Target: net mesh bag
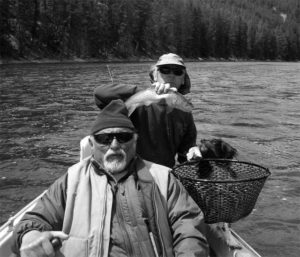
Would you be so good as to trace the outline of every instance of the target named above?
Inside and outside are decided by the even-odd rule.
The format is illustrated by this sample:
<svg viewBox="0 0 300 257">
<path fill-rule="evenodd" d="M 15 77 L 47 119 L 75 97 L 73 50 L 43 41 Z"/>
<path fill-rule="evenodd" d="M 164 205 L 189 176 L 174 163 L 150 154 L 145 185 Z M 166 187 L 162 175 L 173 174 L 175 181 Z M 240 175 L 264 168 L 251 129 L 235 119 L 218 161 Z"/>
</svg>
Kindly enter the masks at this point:
<svg viewBox="0 0 300 257">
<path fill-rule="evenodd" d="M 268 169 L 258 165 L 251 163 L 232 160 L 214 159 L 209 159 L 205 160 L 188 162 L 175 166 L 172 172 L 182 183 L 191 196 L 204 213 L 204 218 L 206 223 L 226 222 L 231 223 L 236 221 L 250 214 L 253 209 L 265 182 L 270 173 Z"/>
</svg>

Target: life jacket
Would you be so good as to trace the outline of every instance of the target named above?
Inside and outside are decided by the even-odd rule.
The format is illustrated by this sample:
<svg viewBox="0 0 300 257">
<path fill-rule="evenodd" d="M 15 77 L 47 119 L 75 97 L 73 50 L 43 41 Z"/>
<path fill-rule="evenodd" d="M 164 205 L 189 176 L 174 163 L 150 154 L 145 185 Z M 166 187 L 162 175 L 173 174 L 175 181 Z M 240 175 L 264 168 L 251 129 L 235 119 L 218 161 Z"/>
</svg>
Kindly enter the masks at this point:
<svg viewBox="0 0 300 257">
<path fill-rule="evenodd" d="M 63 231 L 69 235 L 69 239 L 63 242 L 63 245 L 60 251 L 62 255 L 67 257 L 80 256 L 107 257 L 109 253 L 109 247 L 111 218 L 113 199 L 113 194 L 112 189 L 105 175 L 99 176 L 91 162 L 91 158 L 88 158 L 71 167 L 68 171 L 67 197 L 63 227 Z M 152 194 L 151 200 L 154 200 L 154 204 L 146 201 L 145 207 L 148 211 L 152 211 L 155 218 L 155 224 L 160 242 L 162 256 L 167 257 L 174 256 L 173 251 L 173 241 L 171 232 L 168 224 L 167 205 L 167 199 L 169 168 L 150 162 L 139 159 L 137 161 L 137 174 L 139 183 L 144 194 Z"/>
</svg>

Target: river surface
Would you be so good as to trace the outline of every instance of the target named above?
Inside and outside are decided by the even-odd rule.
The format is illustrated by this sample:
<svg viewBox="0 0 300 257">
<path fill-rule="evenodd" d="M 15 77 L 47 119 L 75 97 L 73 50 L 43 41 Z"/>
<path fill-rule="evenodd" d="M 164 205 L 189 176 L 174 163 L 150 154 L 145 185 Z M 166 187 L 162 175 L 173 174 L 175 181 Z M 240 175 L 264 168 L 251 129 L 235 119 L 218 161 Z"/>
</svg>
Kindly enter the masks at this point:
<svg viewBox="0 0 300 257">
<path fill-rule="evenodd" d="M 285 256 L 298 257 L 300 252 L 300 98 L 300 63 L 218 62 L 191 62 L 187 64 L 192 84 L 192 92 L 190 96 L 194 105 L 193 113 L 198 132 L 198 140 L 205 138 L 219 137 L 236 147 L 244 158 L 269 168 L 272 174 L 266 182 L 253 211 L 249 216 L 231 226 L 264 257 Z M 79 142 L 87 133 L 97 113 L 93 98 L 93 90 L 97 85 L 112 83 L 106 64 L 90 63 L 76 63 L 74 64 L 40 64 L 0 65 L 0 144 L 0 224 L 4 223 L 7 219 L 44 190 L 70 166 L 79 160 Z M 151 63 L 113 63 L 109 65 L 114 83 L 134 84 L 144 87 L 149 85 L 148 73 Z"/>
</svg>

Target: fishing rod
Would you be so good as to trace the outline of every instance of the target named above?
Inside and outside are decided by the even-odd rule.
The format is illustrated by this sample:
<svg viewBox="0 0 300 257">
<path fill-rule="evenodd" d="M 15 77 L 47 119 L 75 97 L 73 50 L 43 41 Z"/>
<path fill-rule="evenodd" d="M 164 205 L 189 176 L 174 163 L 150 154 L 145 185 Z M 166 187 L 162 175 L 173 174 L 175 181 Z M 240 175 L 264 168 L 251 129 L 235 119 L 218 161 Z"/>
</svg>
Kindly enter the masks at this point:
<svg viewBox="0 0 300 257">
<path fill-rule="evenodd" d="M 110 69 L 108 64 L 107 66 L 106 64 L 108 71 L 112 84 L 114 83 L 113 80 L 112 74 Z"/>
</svg>

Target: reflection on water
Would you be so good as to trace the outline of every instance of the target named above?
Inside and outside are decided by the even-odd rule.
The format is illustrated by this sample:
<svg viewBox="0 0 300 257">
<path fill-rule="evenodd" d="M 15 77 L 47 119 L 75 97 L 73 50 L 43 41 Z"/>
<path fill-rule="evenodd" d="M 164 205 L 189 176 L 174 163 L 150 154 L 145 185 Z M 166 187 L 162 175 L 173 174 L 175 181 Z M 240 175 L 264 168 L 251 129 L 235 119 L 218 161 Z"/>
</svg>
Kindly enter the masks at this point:
<svg viewBox="0 0 300 257">
<path fill-rule="evenodd" d="M 300 205 L 299 201 L 300 187 L 300 134 L 300 63 L 187 63 L 193 87 L 191 95 L 194 106 L 194 116 L 198 132 L 199 138 L 220 137 L 240 150 L 242 158 L 269 167 L 273 175 L 266 182 L 253 213 L 233 226 L 262 256 L 297 256 L 300 249 L 299 237 L 300 221 Z M 79 140 L 88 133 L 90 125 L 97 113 L 92 94 L 97 85 L 111 83 L 106 64 L 80 64 L 0 65 L 1 110 L 0 117 L 1 132 L 0 167 L 0 223 L 5 222 L 9 216 L 13 214 L 45 189 L 79 159 Z M 109 64 L 115 83 L 134 84 L 141 86 L 149 86 L 148 71 L 151 63 L 136 64 Z"/>
</svg>

